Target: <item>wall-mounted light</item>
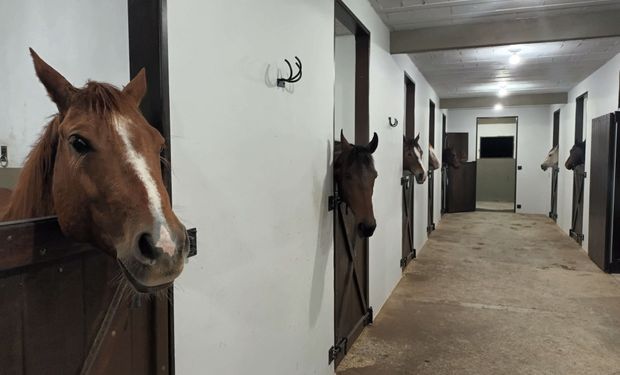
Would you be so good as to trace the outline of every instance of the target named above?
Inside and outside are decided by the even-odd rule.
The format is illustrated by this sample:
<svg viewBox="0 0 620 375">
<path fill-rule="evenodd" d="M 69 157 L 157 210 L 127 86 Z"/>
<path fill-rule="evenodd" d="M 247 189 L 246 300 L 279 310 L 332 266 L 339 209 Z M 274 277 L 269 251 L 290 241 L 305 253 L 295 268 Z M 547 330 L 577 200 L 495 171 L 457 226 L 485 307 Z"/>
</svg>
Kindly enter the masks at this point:
<svg viewBox="0 0 620 375">
<path fill-rule="evenodd" d="M 503 109 L 504 108 L 502 104 L 501 103 L 497 103 L 496 105 L 495 103 L 494 110 L 499 111 Z"/>
</svg>

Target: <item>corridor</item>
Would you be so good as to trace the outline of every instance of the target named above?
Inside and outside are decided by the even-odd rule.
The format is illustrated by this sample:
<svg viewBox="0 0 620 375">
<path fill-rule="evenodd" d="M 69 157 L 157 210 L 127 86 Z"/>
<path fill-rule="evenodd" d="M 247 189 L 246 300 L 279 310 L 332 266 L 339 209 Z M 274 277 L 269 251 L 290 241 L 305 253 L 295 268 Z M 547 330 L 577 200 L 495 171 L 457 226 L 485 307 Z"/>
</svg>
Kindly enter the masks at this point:
<svg viewBox="0 0 620 375">
<path fill-rule="evenodd" d="M 603 375 L 620 374 L 620 278 L 608 275 L 598 269 L 581 249 L 549 219 L 543 216 L 506 213 L 476 212 L 445 215 L 437 231 L 433 233 L 416 260 L 409 265 L 404 276 L 376 318 L 375 323 L 364 331 L 338 368 L 339 373 L 345 375 L 380 374 L 477 375 L 520 374 Z"/>
</svg>

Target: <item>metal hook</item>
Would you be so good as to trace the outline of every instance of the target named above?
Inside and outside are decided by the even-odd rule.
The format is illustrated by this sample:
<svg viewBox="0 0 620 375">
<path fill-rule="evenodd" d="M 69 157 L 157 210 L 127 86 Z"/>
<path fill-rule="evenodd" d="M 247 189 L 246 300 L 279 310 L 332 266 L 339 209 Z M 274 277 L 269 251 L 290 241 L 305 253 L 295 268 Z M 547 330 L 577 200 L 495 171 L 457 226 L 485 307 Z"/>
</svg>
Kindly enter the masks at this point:
<svg viewBox="0 0 620 375">
<path fill-rule="evenodd" d="M 398 126 L 398 122 L 397 118 L 394 118 L 394 122 L 392 122 L 392 118 L 390 117 L 388 117 L 390 126 L 393 127 L 394 127 Z"/>
<path fill-rule="evenodd" d="M 302 77 L 302 64 L 300 60 L 297 56 L 295 56 L 295 60 L 296 60 L 295 64 L 298 69 L 298 70 L 297 74 L 293 75 L 293 69 L 291 64 L 289 60 L 285 59 L 286 64 L 288 65 L 289 71 L 289 77 L 287 78 L 278 78 L 277 81 L 277 87 L 285 87 L 286 82 L 290 83 L 294 83 L 299 81 Z"/>
</svg>

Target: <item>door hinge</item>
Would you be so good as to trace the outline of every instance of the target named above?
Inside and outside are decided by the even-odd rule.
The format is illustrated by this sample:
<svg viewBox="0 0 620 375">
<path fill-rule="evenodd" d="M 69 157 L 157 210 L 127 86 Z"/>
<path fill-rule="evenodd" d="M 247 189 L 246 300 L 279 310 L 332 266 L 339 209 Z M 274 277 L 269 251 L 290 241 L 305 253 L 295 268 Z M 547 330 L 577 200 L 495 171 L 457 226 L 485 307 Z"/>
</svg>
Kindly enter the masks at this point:
<svg viewBox="0 0 620 375">
<path fill-rule="evenodd" d="M 412 251 L 412 253 L 411 258 L 413 259 L 417 258 L 417 250 L 414 248 Z"/>
<path fill-rule="evenodd" d="M 404 256 L 406 257 L 401 258 L 400 263 L 400 267 L 403 268 L 406 266 L 409 259 L 409 256 Z"/>
<path fill-rule="evenodd" d="M 336 207 L 340 202 L 341 201 L 339 196 L 336 191 L 335 193 L 334 191 L 334 195 L 328 197 L 328 211 L 331 211 L 335 209 Z"/>
<path fill-rule="evenodd" d="M 330 364 L 335 360 L 339 353 L 343 353 L 346 354 L 347 346 L 347 341 L 348 341 L 346 337 L 339 339 L 338 343 L 333 346 L 329 349 L 328 356 L 328 364 Z"/>
<path fill-rule="evenodd" d="M 372 325 L 374 321 L 374 315 L 372 306 L 368 307 L 366 318 L 366 325 Z"/>
<path fill-rule="evenodd" d="M 409 183 L 410 179 L 409 176 L 404 176 L 402 177 L 401 178 L 401 185 L 409 187 Z"/>
</svg>

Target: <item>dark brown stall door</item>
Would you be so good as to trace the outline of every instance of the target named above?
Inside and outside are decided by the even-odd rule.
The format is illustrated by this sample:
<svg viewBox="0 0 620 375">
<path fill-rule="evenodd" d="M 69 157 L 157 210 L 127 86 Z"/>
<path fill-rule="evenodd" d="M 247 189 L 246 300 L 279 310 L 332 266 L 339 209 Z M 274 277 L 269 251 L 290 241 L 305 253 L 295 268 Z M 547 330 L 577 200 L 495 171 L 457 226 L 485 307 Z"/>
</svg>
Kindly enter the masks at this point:
<svg viewBox="0 0 620 375">
<path fill-rule="evenodd" d="M 429 234 L 435 230 L 434 215 L 434 171 L 431 166 L 430 159 L 429 155 L 428 172 L 428 177 L 427 181 L 428 187 L 428 201 L 427 232 Z M 433 101 L 429 101 L 429 142 L 431 146 L 435 147 L 435 104 Z"/>
<path fill-rule="evenodd" d="M 578 166 L 573 169 L 573 188 L 572 207 L 571 228 L 569 232 L 570 236 L 581 245 L 584 241 L 583 226 L 583 214 L 584 188 L 585 180 L 587 176 L 585 170 L 585 164 Z M 576 99 L 576 113 L 575 136 L 575 143 L 583 141 L 583 134 L 586 112 L 587 92 Z"/>
<path fill-rule="evenodd" d="M 353 212 L 347 209 L 346 204 L 342 202 L 336 202 L 334 209 L 335 214 L 334 223 L 334 296 L 335 300 L 334 323 L 334 346 L 328 350 L 328 360 L 330 364 L 333 360 L 338 365 L 361 332 L 364 326 L 372 322 L 372 309 L 369 305 L 368 294 L 368 276 L 369 272 L 368 257 L 368 240 L 360 238 L 357 234 Z M 368 31 L 349 9 L 339 0 L 335 1 L 335 15 L 337 20 L 355 36 L 356 51 L 355 58 L 355 144 L 367 144 L 369 140 L 369 82 L 368 78 L 369 64 L 370 35 Z M 335 136 L 339 138 L 340 129 L 334 129 Z M 337 198 L 337 187 L 333 187 Z"/>
<path fill-rule="evenodd" d="M 115 261 L 101 252 L 86 246 L 72 243 L 63 238 L 55 218 L 0 226 L 0 237 L 12 239 L 0 244 L 0 343 L 0 374 L 79 374 L 89 353 L 92 357 L 90 374 L 170 374 L 170 366 L 167 347 L 169 342 L 167 324 L 168 301 L 164 298 L 133 302 L 128 296 L 122 299 L 115 314 L 111 315 L 107 329 L 99 329 L 117 289 L 119 270 Z M 99 342 L 99 350 L 93 349 L 95 341 Z"/>
<path fill-rule="evenodd" d="M 402 206 L 402 254 L 400 264 L 403 269 L 407 266 L 410 261 L 416 256 L 416 250 L 414 244 L 414 188 L 415 180 L 409 171 L 403 171 L 403 175 L 401 179 L 403 208 Z M 408 139 L 416 136 L 415 131 L 415 83 L 405 74 L 405 90 L 406 94 L 405 107 L 405 135 Z"/>
<path fill-rule="evenodd" d="M 476 162 L 461 163 L 460 169 L 448 168 L 447 173 L 447 193 L 446 200 L 448 213 L 465 212 L 475 211 L 476 207 Z"/>
<path fill-rule="evenodd" d="M 441 214 L 443 215 L 446 211 L 446 193 L 447 171 L 447 166 L 442 163 L 441 172 Z M 447 123 L 447 118 L 444 113 L 442 116 L 442 147 L 445 147 L 446 143 Z M 436 154 L 442 152 L 442 150 L 436 150 Z M 442 155 L 436 155 L 439 157 Z"/>
<path fill-rule="evenodd" d="M 557 212 L 558 190 L 559 162 L 557 167 L 552 167 L 551 190 L 551 199 L 549 217 L 556 221 L 558 216 Z M 553 113 L 553 134 L 552 147 L 555 147 L 559 145 L 559 138 L 560 116 L 560 111 L 559 109 Z"/>
<path fill-rule="evenodd" d="M 588 256 L 605 272 L 620 272 L 620 252 L 616 244 L 620 239 L 620 187 L 616 184 L 620 177 L 620 134 L 619 134 L 616 114 L 609 114 L 593 120 L 591 142 L 592 147 L 591 156 L 592 166 L 590 177 L 590 195 Z"/>
</svg>

